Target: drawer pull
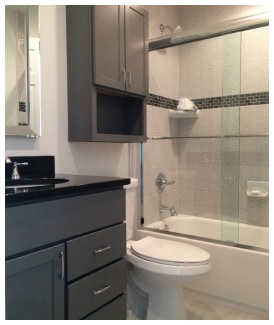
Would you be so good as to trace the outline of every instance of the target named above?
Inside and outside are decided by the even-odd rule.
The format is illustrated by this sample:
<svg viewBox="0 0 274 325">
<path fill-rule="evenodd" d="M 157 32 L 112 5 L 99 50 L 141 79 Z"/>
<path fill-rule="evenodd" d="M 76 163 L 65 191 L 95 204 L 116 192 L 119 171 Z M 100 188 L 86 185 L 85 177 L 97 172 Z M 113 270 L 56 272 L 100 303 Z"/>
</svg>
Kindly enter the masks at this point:
<svg viewBox="0 0 274 325">
<path fill-rule="evenodd" d="M 59 252 L 59 256 L 61 268 L 59 275 L 59 277 L 62 281 L 64 278 L 65 267 L 64 258 L 64 253 L 65 252 L 61 251 Z"/>
<path fill-rule="evenodd" d="M 111 287 L 111 285 L 105 285 L 105 287 L 101 289 L 97 290 L 95 290 L 91 293 L 94 295 L 97 295 L 102 293 L 110 289 Z"/>
<path fill-rule="evenodd" d="M 104 246 L 106 247 L 99 248 L 93 251 L 94 254 L 99 254 L 109 250 L 110 248 L 111 250 L 111 246 L 109 245 Z"/>
</svg>

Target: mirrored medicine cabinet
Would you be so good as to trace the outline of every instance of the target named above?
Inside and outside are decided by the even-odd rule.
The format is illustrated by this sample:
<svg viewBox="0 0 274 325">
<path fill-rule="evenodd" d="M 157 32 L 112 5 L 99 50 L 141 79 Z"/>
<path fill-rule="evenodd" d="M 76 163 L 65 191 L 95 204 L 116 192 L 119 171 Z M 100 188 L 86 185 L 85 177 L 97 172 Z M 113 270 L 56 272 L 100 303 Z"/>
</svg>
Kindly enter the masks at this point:
<svg viewBox="0 0 274 325">
<path fill-rule="evenodd" d="M 7 5 L 5 7 L 5 132 L 6 136 L 14 136 L 37 137 L 41 135 L 41 114 L 40 91 L 40 46 L 39 23 L 39 6 Z"/>
</svg>

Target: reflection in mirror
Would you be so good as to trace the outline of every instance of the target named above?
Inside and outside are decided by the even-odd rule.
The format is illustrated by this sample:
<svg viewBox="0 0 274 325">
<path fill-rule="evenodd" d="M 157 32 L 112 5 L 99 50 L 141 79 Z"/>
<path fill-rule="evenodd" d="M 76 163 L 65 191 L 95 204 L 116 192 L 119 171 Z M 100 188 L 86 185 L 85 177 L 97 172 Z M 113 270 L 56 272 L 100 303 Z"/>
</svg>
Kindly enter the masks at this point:
<svg viewBox="0 0 274 325">
<path fill-rule="evenodd" d="M 40 52 L 39 23 L 39 6 L 11 6 L 5 6 L 5 99 L 5 115 L 6 135 L 36 137 L 41 135 L 40 106 Z"/>
</svg>

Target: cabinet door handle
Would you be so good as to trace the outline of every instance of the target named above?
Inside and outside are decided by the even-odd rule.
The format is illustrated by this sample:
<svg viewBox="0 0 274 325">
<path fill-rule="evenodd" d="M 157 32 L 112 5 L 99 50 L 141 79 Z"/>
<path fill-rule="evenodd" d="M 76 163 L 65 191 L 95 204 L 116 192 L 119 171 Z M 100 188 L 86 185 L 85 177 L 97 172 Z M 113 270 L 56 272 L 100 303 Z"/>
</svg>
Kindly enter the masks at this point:
<svg viewBox="0 0 274 325">
<path fill-rule="evenodd" d="M 65 270 L 64 261 L 64 253 L 62 250 L 60 253 L 59 251 L 59 256 L 61 264 L 61 271 L 59 275 L 60 279 L 64 280 L 62 279 L 64 279 L 64 268 Z"/>
<path fill-rule="evenodd" d="M 91 293 L 94 295 L 102 294 L 104 292 L 110 289 L 111 287 L 111 285 L 106 285 L 101 289 L 95 290 Z"/>
<path fill-rule="evenodd" d="M 132 76 L 131 71 L 130 69 L 128 72 L 127 70 L 127 88 L 130 88 L 131 86 L 131 80 L 132 82 L 131 78 L 131 74 Z"/>
<path fill-rule="evenodd" d="M 126 85 L 126 71 L 124 68 L 122 71 L 122 87 L 125 87 Z"/>
<path fill-rule="evenodd" d="M 110 248 L 111 250 L 111 245 L 107 245 L 101 248 L 99 248 L 93 251 L 94 254 L 99 254 L 109 250 Z"/>
</svg>

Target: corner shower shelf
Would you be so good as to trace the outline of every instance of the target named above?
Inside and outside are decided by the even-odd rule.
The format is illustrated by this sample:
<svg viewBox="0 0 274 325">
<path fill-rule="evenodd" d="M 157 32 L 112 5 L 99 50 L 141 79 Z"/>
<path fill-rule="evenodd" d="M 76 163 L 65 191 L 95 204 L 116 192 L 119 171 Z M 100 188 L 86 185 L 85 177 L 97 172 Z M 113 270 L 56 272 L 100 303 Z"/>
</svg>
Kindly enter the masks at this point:
<svg viewBox="0 0 274 325">
<path fill-rule="evenodd" d="M 199 116 L 199 111 L 195 112 L 178 111 L 170 109 L 168 109 L 168 116 L 174 118 L 198 118 Z"/>
</svg>

